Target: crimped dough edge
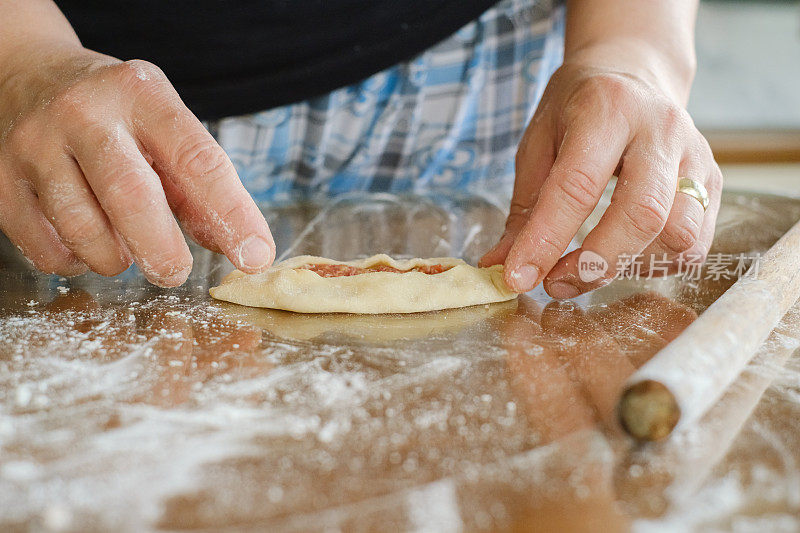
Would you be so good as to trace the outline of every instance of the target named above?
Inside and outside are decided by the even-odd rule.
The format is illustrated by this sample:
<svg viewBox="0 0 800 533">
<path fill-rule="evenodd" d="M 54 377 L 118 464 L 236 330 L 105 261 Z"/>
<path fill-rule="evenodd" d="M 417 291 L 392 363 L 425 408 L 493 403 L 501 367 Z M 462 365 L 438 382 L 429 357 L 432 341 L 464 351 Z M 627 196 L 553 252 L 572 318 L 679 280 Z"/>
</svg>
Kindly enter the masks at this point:
<svg viewBox="0 0 800 533">
<path fill-rule="evenodd" d="M 472 267 L 462 260 L 453 257 L 396 259 L 384 254 L 379 254 L 367 258 L 350 261 L 340 261 L 314 256 L 299 256 L 280 262 L 261 274 L 248 275 L 236 270 L 224 278 L 221 285 L 210 290 L 211 296 L 217 299 L 254 307 L 263 307 L 305 313 L 350 313 L 369 314 L 422 312 L 507 301 L 518 296 L 504 284 L 502 265 L 483 268 Z M 341 264 L 364 268 L 378 264 L 385 264 L 401 270 L 410 270 L 418 266 L 440 265 L 452 267 L 442 273 L 428 274 L 413 271 L 401 273 L 385 272 L 370 272 L 356 275 L 325 278 L 312 271 L 299 268 L 311 264 Z"/>
</svg>

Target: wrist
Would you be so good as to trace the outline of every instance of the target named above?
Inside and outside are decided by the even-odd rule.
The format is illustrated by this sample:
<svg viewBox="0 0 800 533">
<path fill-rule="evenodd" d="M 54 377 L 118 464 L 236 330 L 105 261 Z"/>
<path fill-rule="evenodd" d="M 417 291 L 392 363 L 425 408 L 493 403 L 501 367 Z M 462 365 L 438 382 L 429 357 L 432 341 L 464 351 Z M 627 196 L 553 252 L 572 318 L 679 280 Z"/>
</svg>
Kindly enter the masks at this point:
<svg viewBox="0 0 800 533">
<path fill-rule="evenodd" d="M 620 38 L 589 43 L 580 47 L 566 50 L 564 63 L 584 67 L 607 69 L 632 75 L 650 85 L 682 106 L 686 105 L 696 68 L 696 61 L 693 46 L 680 46 L 658 47 L 644 40 L 632 38 Z"/>
</svg>

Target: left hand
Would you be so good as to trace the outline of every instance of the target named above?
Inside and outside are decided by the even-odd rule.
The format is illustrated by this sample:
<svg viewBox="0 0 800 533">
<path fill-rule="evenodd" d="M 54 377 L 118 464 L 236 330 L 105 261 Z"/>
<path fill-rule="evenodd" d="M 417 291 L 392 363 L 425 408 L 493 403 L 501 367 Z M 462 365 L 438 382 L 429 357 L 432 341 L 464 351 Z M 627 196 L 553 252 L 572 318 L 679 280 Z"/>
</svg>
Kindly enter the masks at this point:
<svg viewBox="0 0 800 533">
<path fill-rule="evenodd" d="M 667 89 L 628 70 L 566 62 L 551 79 L 536 112 L 523 137 L 516 156 L 516 180 L 506 229 L 498 244 L 481 259 L 482 266 L 504 263 L 506 283 L 517 292 L 527 292 L 540 283 L 553 298 L 570 298 L 605 285 L 615 277 L 619 260 L 643 254 L 646 271 L 649 258 L 668 262 L 673 273 L 681 262 L 703 260 L 711 244 L 721 195 L 722 176 L 706 141 L 696 128 L 688 114 Z M 561 257 L 579 229 L 596 206 L 611 176 L 619 176 L 610 204 L 595 228 L 587 235 L 581 248 Z M 600 255 L 609 267 L 604 276 L 586 283 L 578 275 L 578 258 L 585 249 Z M 705 213 L 699 201 L 686 194 L 676 194 L 678 177 L 686 177 L 705 185 L 711 203 Z"/>
</svg>

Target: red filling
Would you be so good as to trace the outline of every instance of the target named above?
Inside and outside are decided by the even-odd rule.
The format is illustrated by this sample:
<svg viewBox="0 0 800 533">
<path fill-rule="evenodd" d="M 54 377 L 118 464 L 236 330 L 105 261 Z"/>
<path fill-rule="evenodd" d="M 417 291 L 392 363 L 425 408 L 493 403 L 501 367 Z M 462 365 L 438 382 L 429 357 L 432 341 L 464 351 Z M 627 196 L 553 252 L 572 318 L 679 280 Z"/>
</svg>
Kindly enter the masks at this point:
<svg viewBox="0 0 800 533">
<path fill-rule="evenodd" d="M 413 271 L 431 275 L 441 273 L 450 269 L 451 267 L 439 264 L 427 266 L 418 266 L 408 270 L 401 270 L 391 266 L 383 264 L 378 264 L 367 267 L 366 268 L 340 264 L 310 264 L 301 268 L 310 270 L 316 273 L 322 277 L 331 278 L 329 277 L 351 276 L 373 272 L 381 272 L 404 273 Z"/>
</svg>

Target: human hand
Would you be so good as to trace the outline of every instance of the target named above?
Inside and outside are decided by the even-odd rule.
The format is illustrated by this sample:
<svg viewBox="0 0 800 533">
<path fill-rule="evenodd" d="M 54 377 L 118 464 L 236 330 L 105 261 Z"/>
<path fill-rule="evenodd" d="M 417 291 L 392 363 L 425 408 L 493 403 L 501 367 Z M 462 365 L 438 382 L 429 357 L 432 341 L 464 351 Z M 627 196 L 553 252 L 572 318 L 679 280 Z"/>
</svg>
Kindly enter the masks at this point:
<svg viewBox="0 0 800 533">
<path fill-rule="evenodd" d="M 90 269 L 108 277 L 124 271 L 134 260 L 151 283 L 165 287 L 183 284 L 192 268 L 192 257 L 173 213 L 199 244 L 226 255 L 239 269 L 252 274 L 271 265 L 276 249 L 265 219 L 241 183 L 229 158 L 184 104 L 163 73 L 152 64 L 138 60 L 123 62 L 74 45 L 47 43 L 15 48 L 14 58 L 0 56 L 0 228 L 40 271 L 72 276 Z"/>
<path fill-rule="evenodd" d="M 722 176 L 708 145 L 676 98 L 655 81 L 630 69 L 610 69 L 577 61 L 564 64 L 553 76 L 519 146 L 516 161 L 516 180 L 506 229 L 498 244 L 481 259 L 482 266 L 504 263 L 506 283 L 517 292 L 529 291 L 541 282 L 552 297 L 569 298 L 605 285 L 614 278 L 619 260 L 642 254 L 647 272 L 649 258 L 666 259 L 673 273 L 681 262 L 703 260 L 711 244 L 721 194 Z M 595 228 L 586 236 L 581 248 L 561 257 L 585 220 L 594 209 L 613 174 L 619 176 L 610 204 Z M 595 252 L 610 266 L 603 277 L 586 282 L 578 276 L 578 259 L 583 251 Z M 705 213 L 699 201 L 685 194 L 675 194 L 679 175 L 704 184 L 711 202 Z"/>
</svg>

